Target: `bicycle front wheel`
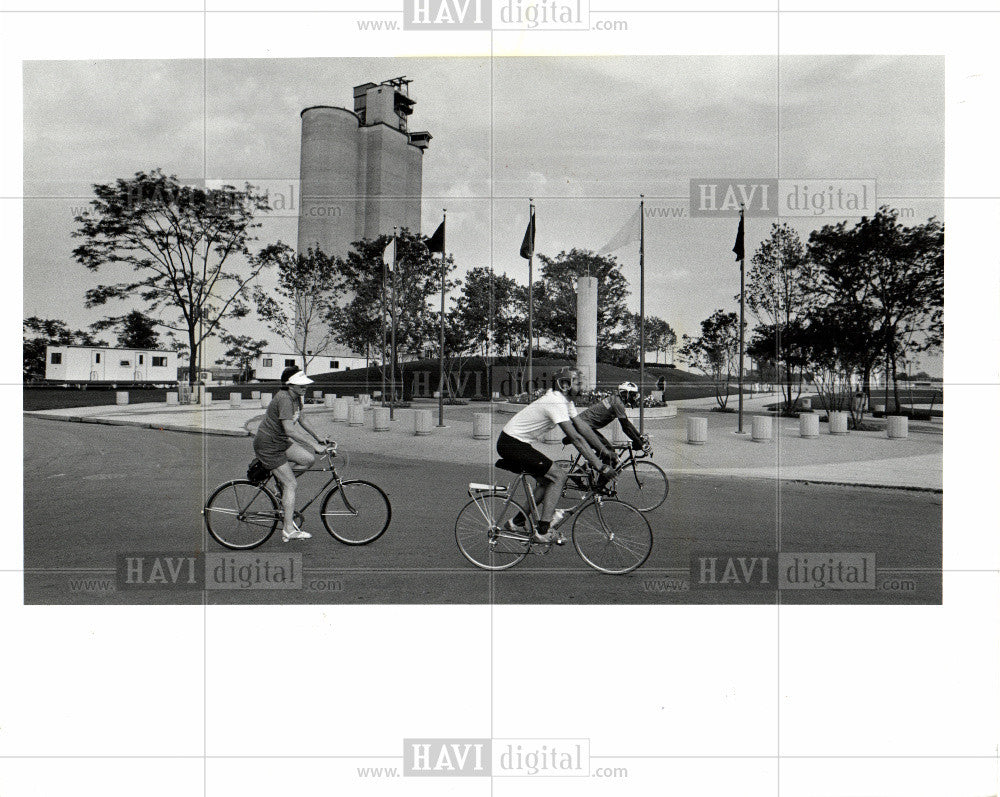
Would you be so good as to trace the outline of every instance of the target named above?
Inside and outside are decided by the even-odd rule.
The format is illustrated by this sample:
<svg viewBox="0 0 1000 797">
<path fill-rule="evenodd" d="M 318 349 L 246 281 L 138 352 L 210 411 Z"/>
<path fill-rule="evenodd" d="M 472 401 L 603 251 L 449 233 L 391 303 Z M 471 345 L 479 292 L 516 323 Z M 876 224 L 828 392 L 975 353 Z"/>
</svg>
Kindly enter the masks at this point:
<svg viewBox="0 0 1000 797">
<path fill-rule="evenodd" d="M 323 525 L 334 538 L 347 545 L 362 545 L 370 543 L 379 538 L 387 529 L 391 520 L 391 504 L 383 490 L 373 483 L 361 480 L 349 480 L 332 489 L 325 497 L 320 512 Z"/>
<path fill-rule="evenodd" d="M 257 486 L 246 480 L 234 480 L 220 485 L 207 501 L 203 512 L 208 533 L 224 547 L 236 550 L 249 550 L 262 545 L 272 534 L 277 526 L 279 517 L 277 498 L 265 487 Z"/>
<path fill-rule="evenodd" d="M 626 467 L 617 477 L 614 485 L 618 499 L 633 506 L 641 512 L 648 512 L 661 506 L 666 499 L 669 491 L 669 481 L 664 471 L 656 464 L 647 460 L 640 460 Z"/>
<path fill-rule="evenodd" d="M 514 566 L 526 557 L 529 546 L 528 537 L 531 527 L 529 522 L 523 535 L 502 528 L 509 520 L 520 514 L 527 518 L 527 512 L 516 502 L 508 499 L 506 495 L 483 495 L 468 502 L 459 513 L 455 526 L 456 541 L 461 552 L 474 565 L 487 570 L 503 570 Z"/>
<path fill-rule="evenodd" d="M 579 513 L 574 522 L 572 532 L 574 545 L 581 558 L 590 566 L 602 572 L 612 574 L 625 574 L 633 571 L 642 565 L 650 555 L 653 540 L 651 527 L 643 514 L 634 507 L 619 500 L 602 500 L 590 504 Z"/>
</svg>

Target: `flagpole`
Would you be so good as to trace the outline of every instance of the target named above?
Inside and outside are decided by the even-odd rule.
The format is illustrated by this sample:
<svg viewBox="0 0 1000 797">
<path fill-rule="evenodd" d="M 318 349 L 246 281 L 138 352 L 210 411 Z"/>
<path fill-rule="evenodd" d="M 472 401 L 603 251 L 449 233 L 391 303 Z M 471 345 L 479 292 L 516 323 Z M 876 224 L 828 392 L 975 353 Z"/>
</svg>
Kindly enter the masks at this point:
<svg viewBox="0 0 1000 797">
<path fill-rule="evenodd" d="M 744 238 L 744 245 L 740 260 L 740 279 L 741 283 L 740 296 L 740 315 L 739 348 L 738 387 L 739 391 L 738 402 L 738 434 L 744 434 L 743 423 L 744 402 L 743 391 L 744 365 L 744 329 L 745 299 L 745 206 L 741 203 L 740 217 Z"/>
<path fill-rule="evenodd" d="M 533 376 L 533 272 L 534 238 L 533 224 L 534 220 L 534 207 L 532 198 L 529 198 L 529 228 L 531 228 L 531 246 L 529 253 L 528 296 L 528 343 L 527 366 L 527 388 L 528 398 L 531 399 Z"/>
<path fill-rule="evenodd" d="M 441 283 L 440 326 L 440 348 L 439 389 L 439 428 L 444 428 L 444 385 L 445 379 L 444 360 L 445 338 L 445 269 L 446 209 L 443 209 L 442 232 L 441 271 L 440 277 Z"/>
<path fill-rule="evenodd" d="M 380 344 L 381 360 L 380 364 L 381 376 L 381 405 L 385 407 L 386 387 L 386 373 L 385 369 L 386 359 L 386 300 L 387 278 L 387 268 L 383 249 L 382 255 L 383 275 L 381 290 L 381 339 Z"/>
<path fill-rule="evenodd" d="M 644 434 L 644 400 L 643 402 L 645 351 L 645 311 L 644 307 L 645 291 L 644 246 L 644 195 L 640 193 L 640 254 L 639 258 L 640 274 L 640 345 L 639 360 L 640 364 L 639 371 L 639 432 Z"/>
<path fill-rule="evenodd" d="M 396 341 L 396 305 L 397 301 L 396 292 L 396 277 L 398 257 L 397 227 L 393 229 L 393 256 L 391 310 L 391 352 L 392 362 L 391 383 L 390 420 L 394 420 L 394 407 L 396 396 L 396 362 L 397 358 Z"/>
</svg>

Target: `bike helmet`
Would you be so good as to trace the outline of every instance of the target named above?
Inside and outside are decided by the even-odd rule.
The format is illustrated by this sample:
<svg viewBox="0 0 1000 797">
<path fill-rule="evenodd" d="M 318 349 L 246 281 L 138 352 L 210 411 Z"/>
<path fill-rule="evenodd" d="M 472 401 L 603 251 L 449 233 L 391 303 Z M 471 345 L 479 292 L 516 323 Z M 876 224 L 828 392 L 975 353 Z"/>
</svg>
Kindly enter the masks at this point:
<svg viewBox="0 0 1000 797">
<path fill-rule="evenodd" d="M 554 389 L 566 392 L 570 390 L 572 386 L 572 381 L 573 377 L 580 378 L 580 370 L 570 367 L 564 367 L 554 374 L 552 381 L 552 385 Z"/>
<path fill-rule="evenodd" d="M 639 391 L 638 387 L 633 382 L 625 381 L 618 385 L 617 390 L 619 394 L 632 395 L 638 395 Z"/>
</svg>

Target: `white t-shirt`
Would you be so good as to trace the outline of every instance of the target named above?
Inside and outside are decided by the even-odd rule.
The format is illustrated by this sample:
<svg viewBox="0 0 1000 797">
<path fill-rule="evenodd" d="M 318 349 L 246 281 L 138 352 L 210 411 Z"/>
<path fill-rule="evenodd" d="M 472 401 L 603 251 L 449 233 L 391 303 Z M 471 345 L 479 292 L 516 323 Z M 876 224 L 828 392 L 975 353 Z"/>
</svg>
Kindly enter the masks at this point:
<svg viewBox="0 0 1000 797">
<path fill-rule="evenodd" d="M 545 394 L 517 413 L 503 428 L 503 432 L 519 441 L 530 444 L 532 440 L 540 438 L 559 423 L 567 422 L 577 414 L 574 404 L 562 393 L 549 389 Z"/>
</svg>

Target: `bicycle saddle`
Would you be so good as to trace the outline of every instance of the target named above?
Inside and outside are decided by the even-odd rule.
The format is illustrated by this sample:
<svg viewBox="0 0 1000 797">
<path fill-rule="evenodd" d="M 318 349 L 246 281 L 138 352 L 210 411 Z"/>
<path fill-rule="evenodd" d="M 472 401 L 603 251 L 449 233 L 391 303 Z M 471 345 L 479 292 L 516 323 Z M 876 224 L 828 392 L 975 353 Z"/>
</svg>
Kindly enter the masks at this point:
<svg viewBox="0 0 1000 797">
<path fill-rule="evenodd" d="M 524 468 L 521 464 L 500 457 L 495 463 L 496 468 L 517 474 L 521 474 L 525 472 Z"/>
</svg>

